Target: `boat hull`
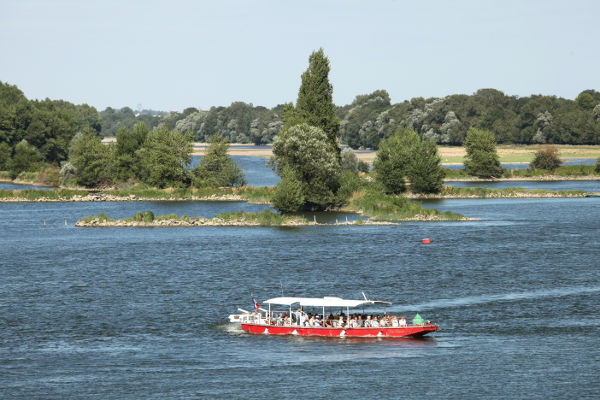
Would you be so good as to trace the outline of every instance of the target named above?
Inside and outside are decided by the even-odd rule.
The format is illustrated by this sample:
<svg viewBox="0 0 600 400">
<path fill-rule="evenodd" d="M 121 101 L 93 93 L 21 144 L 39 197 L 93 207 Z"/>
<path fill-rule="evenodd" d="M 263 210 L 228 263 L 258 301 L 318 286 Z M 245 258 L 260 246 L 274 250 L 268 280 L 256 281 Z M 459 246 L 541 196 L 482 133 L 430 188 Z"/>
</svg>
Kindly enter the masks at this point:
<svg viewBox="0 0 600 400">
<path fill-rule="evenodd" d="M 422 325 L 409 325 L 405 327 L 356 328 L 336 328 L 314 327 L 281 326 L 258 324 L 241 324 L 242 330 L 256 334 L 283 335 L 311 336 L 361 338 L 369 337 L 376 338 L 417 338 L 439 330 L 439 326 L 430 324 Z"/>
</svg>

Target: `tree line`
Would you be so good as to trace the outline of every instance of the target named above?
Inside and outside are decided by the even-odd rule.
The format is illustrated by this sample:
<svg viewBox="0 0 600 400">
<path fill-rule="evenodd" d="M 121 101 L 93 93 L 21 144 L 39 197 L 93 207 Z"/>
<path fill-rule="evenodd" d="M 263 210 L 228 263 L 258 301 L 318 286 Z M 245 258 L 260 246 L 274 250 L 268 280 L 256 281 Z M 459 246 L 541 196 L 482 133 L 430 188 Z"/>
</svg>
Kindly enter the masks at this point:
<svg viewBox="0 0 600 400">
<path fill-rule="evenodd" d="M 362 148 L 377 149 L 381 140 L 391 137 L 399 127 L 413 129 L 422 138 L 446 145 L 463 145 L 469 128 L 491 131 L 497 143 L 522 144 L 600 144 L 600 92 L 591 89 L 583 91 L 573 100 L 552 96 L 535 95 L 523 97 L 509 96 L 496 89 L 481 89 L 471 95 L 457 94 L 439 98 L 426 98 L 419 97 L 393 104 L 387 91 L 377 90 L 369 94 L 357 96 L 351 104 L 343 106 L 333 106 L 340 122 L 339 133 L 340 142 L 355 149 Z M 102 132 L 105 136 L 115 136 L 119 126 L 126 126 L 129 130 L 137 122 L 144 121 L 151 129 L 161 124 L 181 132 L 192 131 L 194 140 L 204 142 L 217 132 L 230 142 L 262 144 L 272 143 L 283 127 L 283 104 L 270 109 L 241 102 L 235 102 L 227 107 L 213 107 L 206 111 L 190 107 L 181 112 L 145 114 L 136 114 L 127 107 L 120 110 L 107 109 L 101 112 Z"/>
<path fill-rule="evenodd" d="M 341 120 L 340 133 L 342 143 L 346 143 L 354 148 L 368 148 L 377 149 L 381 140 L 391 136 L 398 127 L 411 128 L 423 138 L 432 140 L 439 144 L 456 145 L 463 145 L 470 128 L 491 131 L 497 143 L 530 144 L 600 144 L 600 92 L 593 90 L 586 90 L 580 93 L 574 101 L 554 96 L 533 95 L 528 97 L 507 96 L 499 90 L 491 89 L 482 89 L 471 95 L 452 95 L 441 98 L 416 98 L 396 104 L 391 103 L 389 94 L 384 90 L 378 90 L 370 94 L 357 96 L 352 104 L 338 108 L 338 115 Z"/>
<path fill-rule="evenodd" d="M 192 159 L 193 141 L 191 131 L 184 134 L 161 126 L 151 131 L 143 122 L 138 122 L 131 131 L 122 126 L 117 133 L 116 142 L 106 145 L 102 144 L 100 137 L 87 128 L 76 134 L 70 143 L 69 162 L 63 163 L 60 172 L 61 181 L 66 184 L 72 183 L 89 187 L 110 186 L 121 183 L 135 183 L 140 182 L 156 188 L 241 186 L 246 184 L 245 178 L 238 165 L 227 155 L 229 144 L 217 135 L 211 138 L 211 143 L 197 165 L 192 168 L 191 163 Z"/>
<path fill-rule="evenodd" d="M 354 148 L 378 149 L 382 139 L 390 138 L 399 127 L 412 129 L 423 139 L 432 140 L 438 144 L 463 145 L 469 128 L 491 131 L 497 143 L 531 144 L 600 144 L 600 92 L 591 89 L 583 91 L 573 100 L 550 96 L 534 95 L 527 97 L 509 96 L 495 89 L 482 89 L 471 95 L 456 94 L 440 98 L 417 98 L 394 104 L 385 90 L 377 90 L 370 94 L 357 96 L 351 104 L 339 107 L 332 105 L 340 124 L 337 132 L 340 142 Z M 43 162 L 56 163 L 66 159 L 69 140 L 86 126 L 103 137 L 115 137 L 121 126 L 131 131 L 137 123 L 142 122 L 152 131 L 160 126 L 183 133 L 191 132 L 194 141 L 207 142 L 216 134 L 231 143 L 270 144 L 281 131 L 285 123 L 283 116 L 285 105 L 268 108 L 237 101 L 226 107 L 213 107 L 204 111 L 190 106 L 181 112 L 170 112 L 146 110 L 135 111 L 128 107 L 117 109 L 109 107 L 99 112 L 88 104 L 77 105 L 61 100 L 28 100 L 16 86 L 0 82 L 0 169 L 6 169 L 6 164 L 15 153 L 17 144 L 25 139 L 30 148 L 21 143 L 17 158 L 24 152 Z"/>
</svg>

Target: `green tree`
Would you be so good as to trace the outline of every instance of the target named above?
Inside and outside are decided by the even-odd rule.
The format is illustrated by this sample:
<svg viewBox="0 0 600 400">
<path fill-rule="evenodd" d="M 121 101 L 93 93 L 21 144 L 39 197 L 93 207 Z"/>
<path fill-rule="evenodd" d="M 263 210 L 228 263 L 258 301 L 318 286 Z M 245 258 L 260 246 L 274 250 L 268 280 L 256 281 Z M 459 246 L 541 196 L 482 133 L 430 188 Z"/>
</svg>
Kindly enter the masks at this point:
<svg viewBox="0 0 600 400">
<path fill-rule="evenodd" d="M 191 162 L 191 153 L 193 148 L 191 131 L 184 134 L 176 131 L 172 131 L 162 126 L 148 133 L 143 147 L 139 152 L 139 156 L 141 160 L 141 177 L 144 182 L 155 187 L 178 187 L 187 185 L 189 180 L 187 167 Z"/>
<path fill-rule="evenodd" d="M 139 156 L 139 152 L 145 141 L 149 131 L 145 123 L 139 121 L 131 132 L 125 127 L 120 127 L 117 133 L 117 140 L 115 150 L 115 157 L 114 168 L 115 178 L 119 181 L 126 181 L 133 178 L 139 178 L 141 170 L 141 160 Z"/>
<path fill-rule="evenodd" d="M 15 146 L 13 158 L 8 161 L 8 168 L 11 174 L 12 179 L 16 178 L 19 173 L 26 171 L 34 171 L 38 169 L 42 160 L 42 156 L 38 150 L 38 149 L 31 145 L 24 139 Z"/>
<path fill-rule="evenodd" d="M 286 167 L 281 171 L 282 180 L 276 185 L 272 198 L 272 205 L 278 210 L 284 213 L 293 213 L 299 210 L 304 205 L 303 187 L 302 182 L 297 177 L 293 169 Z"/>
<path fill-rule="evenodd" d="M 305 122 L 309 125 L 321 128 L 325 133 L 332 148 L 335 148 L 339 156 L 339 148 L 337 144 L 337 139 L 340 123 L 336 113 L 336 108 L 332 101 L 333 87 L 330 83 L 328 77 L 330 69 L 329 61 L 322 48 L 310 54 L 308 67 L 301 77 L 302 82 L 299 91 L 295 109 L 293 109 L 293 117 L 288 116 L 284 122 L 284 129 L 291 127 L 291 123 L 296 124 L 300 121 Z M 292 110 L 289 106 L 284 112 L 290 113 Z"/>
<path fill-rule="evenodd" d="M 559 167 L 562 162 L 558 156 L 558 152 L 556 148 L 552 147 L 548 147 L 539 150 L 535 153 L 534 158 L 530 164 L 530 168 L 538 169 L 542 169 L 552 171 Z"/>
<path fill-rule="evenodd" d="M 10 145 L 8 143 L 4 142 L 0 142 L 0 171 L 4 171 L 8 169 L 9 162 L 12 156 L 12 149 Z"/>
<path fill-rule="evenodd" d="M 483 178 L 500 177 L 503 172 L 496 149 L 496 143 L 493 135 L 490 131 L 471 128 L 467 133 L 464 145 L 466 150 L 466 155 L 464 164 L 466 172 L 471 175 Z"/>
<path fill-rule="evenodd" d="M 445 172 L 441 165 L 441 159 L 438 154 L 437 147 L 434 141 L 427 140 L 423 141 L 419 140 L 414 146 L 412 155 L 407 174 L 407 176 L 411 184 L 410 190 L 415 193 L 440 193 L 445 176 Z"/>
<path fill-rule="evenodd" d="M 337 146 L 333 146 L 326 134 L 322 129 L 303 123 L 284 130 L 275 139 L 273 146 L 273 165 L 281 177 L 285 168 L 291 169 L 302 184 L 302 193 L 304 200 L 303 208 L 317 210 L 327 209 L 335 205 L 336 199 L 335 194 L 339 186 L 338 179 L 341 170 L 338 158 Z"/>
<path fill-rule="evenodd" d="M 406 176 L 408 172 L 411 160 L 414 144 L 419 142 L 419 137 L 412 129 L 404 128 L 399 128 L 394 136 L 381 141 L 373 165 L 373 169 L 376 181 L 380 183 L 384 186 L 386 193 L 398 194 L 406 191 Z"/>
<path fill-rule="evenodd" d="M 416 132 L 411 129 L 400 127 L 395 135 L 386 140 L 382 140 L 373 165 L 376 180 L 384 186 L 386 192 L 397 194 L 406 191 L 406 179 L 411 182 L 411 192 L 420 193 L 438 193 L 441 189 L 445 175 L 441 165 L 441 160 L 437 153 L 437 147 L 433 141 L 427 140 L 423 141 Z"/>
<path fill-rule="evenodd" d="M 346 171 L 357 172 L 358 168 L 358 164 L 359 162 L 357 157 L 355 153 L 352 149 L 348 147 L 341 151 L 341 166 L 342 170 Z"/>
<path fill-rule="evenodd" d="M 95 132 L 89 128 L 85 128 L 82 132 L 77 134 L 73 139 L 70 147 L 69 156 L 69 160 L 76 171 L 76 182 L 80 185 L 88 187 L 95 187 L 102 183 L 109 181 L 110 156 L 108 147 L 102 144 L 100 137 L 96 136 Z"/>
<path fill-rule="evenodd" d="M 588 92 L 584 91 L 579 94 L 575 101 L 578 106 L 585 110 L 592 110 L 596 104 L 596 101 L 595 101 L 593 96 Z"/>
<path fill-rule="evenodd" d="M 242 186 L 246 184 L 244 175 L 238 165 L 228 155 L 229 143 L 217 134 L 212 137 L 210 141 L 210 145 L 196 167 L 193 170 L 194 177 L 193 182 L 196 187 L 208 186 L 214 186 L 218 187 L 229 186 Z"/>
</svg>

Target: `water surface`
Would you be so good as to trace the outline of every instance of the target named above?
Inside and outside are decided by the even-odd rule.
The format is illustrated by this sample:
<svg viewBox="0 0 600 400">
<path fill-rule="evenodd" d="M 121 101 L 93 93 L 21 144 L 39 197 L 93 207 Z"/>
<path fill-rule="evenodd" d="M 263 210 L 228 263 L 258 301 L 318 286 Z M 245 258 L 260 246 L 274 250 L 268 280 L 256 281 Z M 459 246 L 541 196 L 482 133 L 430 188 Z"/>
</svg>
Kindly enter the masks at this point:
<svg viewBox="0 0 600 400">
<path fill-rule="evenodd" d="M 578 199 L 535 199 L 453 200 L 429 202 L 425 205 L 481 218 L 481 222 L 413 223 L 394 226 L 271 228 L 75 228 L 72 224 L 78 218 L 103 211 L 110 216 L 131 216 L 137 210 L 207 216 L 233 209 L 259 210 L 263 207 L 238 203 L 152 202 L 136 203 L 0 203 L 0 398 L 145 398 L 321 398 L 344 399 L 361 393 L 367 398 L 429 397 L 467 399 L 494 398 L 593 398 L 599 395 L 600 273 L 600 198 Z M 369 297 L 393 301 L 391 311 L 411 317 L 417 312 L 441 325 L 441 331 L 430 340 L 353 340 L 257 336 L 244 334 L 225 322 L 238 307 L 251 308 L 253 295 L 261 302 L 282 292 L 287 295 L 360 297 L 363 290 Z M 432 238 L 430 246 L 420 243 L 423 237 Z"/>
</svg>

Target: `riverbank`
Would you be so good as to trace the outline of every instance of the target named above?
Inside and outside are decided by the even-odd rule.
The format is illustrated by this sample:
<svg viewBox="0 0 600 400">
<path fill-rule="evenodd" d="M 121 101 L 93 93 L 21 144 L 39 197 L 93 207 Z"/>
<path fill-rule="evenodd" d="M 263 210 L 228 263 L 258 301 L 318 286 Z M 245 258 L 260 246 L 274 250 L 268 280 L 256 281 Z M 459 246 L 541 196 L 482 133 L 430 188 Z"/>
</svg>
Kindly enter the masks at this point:
<svg viewBox="0 0 600 400">
<path fill-rule="evenodd" d="M 17 202 L 129 202 L 160 201 L 211 201 L 234 202 L 244 201 L 254 204 L 270 204 L 270 197 L 274 188 L 262 187 L 244 187 L 238 188 L 208 189 L 204 190 L 192 189 L 146 189 L 94 191 L 63 189 L 49 191 L 45 190 L 28 189 L 22 190 L 0 189 L 0 202 L 12 203 Z M 444 185 L 441 193 L 424 195 L 420 194 L 406 193 L 405 197 L 409 199 L 434 199 L 487 198 L 568 198 L 585 197 L 589 192 L 576 190 L 566 191 L 530 190 L 515 188 L 494 189 L 481 187 L 459 187 Z"/>
<path fill-rule="evenodd" d="M 600 175 L 569 176 L 551 175 L 541 175 L 539 176 L 534 176 L 530 177 L 522 176 L 524 177 L 490 178 L 467 177 L 453 178 L 448 178 L 444 179 L 444 182 L 501 182 L 522 181 L 537 182 L 562 181 L 600 181 Z"/>
<path fill-rule="evenodd" d="M 444 185 L 440 193 L 432 194 L 421 194 L 409 193 L 405 194 L 406 198 L 414 200 L 431 200 L 436 199 L 440 200 L 447 199 L 512 199 L 535 198 L 581 198 L 587 196 L 592 193 L 578 190 L 554 191 L 537 189 L 531 190 L 527 190 L 519 188 L 508 188 L 496 189 L 481 187 L 462 187 L 450 186 Z"/>
</svg>

